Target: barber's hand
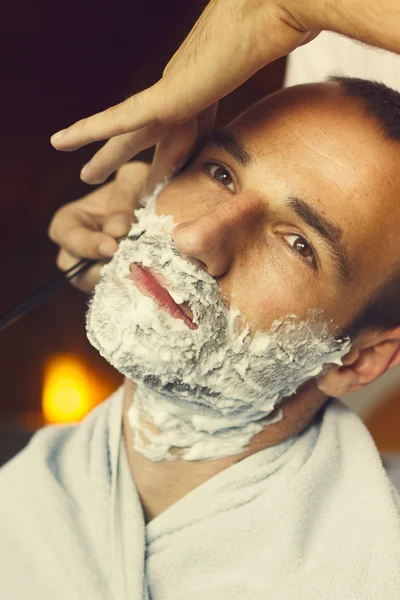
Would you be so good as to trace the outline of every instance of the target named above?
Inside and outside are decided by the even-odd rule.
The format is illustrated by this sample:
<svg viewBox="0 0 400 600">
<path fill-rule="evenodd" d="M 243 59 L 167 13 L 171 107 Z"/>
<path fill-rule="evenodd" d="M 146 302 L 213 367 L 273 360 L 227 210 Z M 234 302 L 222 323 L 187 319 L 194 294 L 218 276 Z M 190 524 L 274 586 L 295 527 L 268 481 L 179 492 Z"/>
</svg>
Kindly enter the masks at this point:
<svg viewBox="0 0 400 600">
<path fill-rule="evenodd" d="M 118 247 L 116 239 L 127 234 L 134 219 L 133 211 L 139 207 L 139 202 L 149 171 L 150 166 L 142 162 L 134 162 L 125 165 L 119 170 L 114 181 L 107 184 L 78 200 L 69 203 L 61 207 L 55 214 L 50 224 L 48 233 L 51 240 L 60 246 L 60 251 L 57 258 L 57 265 L 62 271 L 66 271 L 83 258 L 96 259 L 102 261 L 71 280 L 72 285 L 85 292 L 90 294 L 99 279 L 100 270 L 103 264 L 112 257 Z"/>
<path fill-rule="evenodd" d="M 91 160 L 81 174 L 82 179 L 89 183 L 101 183 L 111 173 L 143 149 L 158 144 L 148 185 L 152 187 L 176 170 L 182 163 L 189 149 L 197 139 L 213 126 L 216 102 L 239 86 L 264 66 L 314 38 L 322 29 L 331 30 L 380 47 L 400 52 L 400 3 L 395 0 L 292 0 L 211 0 L 189 35 L 167 65 L 162 78 L 151 87 L 100 113 L 82 120 L 52 137 L 52 145 L 59 150 L 73 150 L 96 140 L 112 138 Z"/>
<path fill-rule="evenodd" d="M 161 79 L 153 86 L 102 112 L 78 122 L 67 129 L 61 137 L 52 136 L 52 145 L 59 150 L 73 150 L 96 140 L 113 138 L 101 148 L 82 172 L 81 178 L 88 183 L 101 183 L 116 169 L 145 148 L 158 144 L 148 184 L 150 188 L 178 169 L 184 161 L 189 150 L 196 140 L 212 129 L 218 100 L 232 91 L 257 71 L 273 60 L 288 53 L 309 38 L 310 32 L 289 13 L 280 8 L 281 3 L 276 0 L 212 0 L 182 45 L 167 65 Z"/>
</svg>

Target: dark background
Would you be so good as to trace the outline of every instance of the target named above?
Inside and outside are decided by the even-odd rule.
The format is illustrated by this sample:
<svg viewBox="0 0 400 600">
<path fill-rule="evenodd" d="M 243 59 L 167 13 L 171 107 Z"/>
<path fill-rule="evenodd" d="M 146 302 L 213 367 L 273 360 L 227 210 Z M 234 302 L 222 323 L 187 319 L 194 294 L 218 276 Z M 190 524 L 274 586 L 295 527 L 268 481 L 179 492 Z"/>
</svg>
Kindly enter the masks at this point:
<svg viewBox="0 0 400 600">
<path fill-rule="evenodd" d="M 104 3 L 72 0 L 66 2 L 20 0 L 4 7 L 0 24 L 1 88 L 0 107 L 1 231 L 0 240 L 1 274 L 0 314 L 59 273 L 55 264 L 57 249 L 47 237 L 47 229 L 52 216 L 58 207 L 93 190 L 79 180 L 79 171 L 101 144 L 94 144 L 71 153 L 56 152 L 49 143 L 50 135 L 84 117 L 102 110 L 151 85 L 161 76 L 164 66 L 186 36 L 207 3 L 198 1 L 158 0 Z M 50 357 L 59 353 L 70 353 L 79 356 L 100 385 L 96 403 L 106 398 L 122 381 L 122 377 L 102 359 L 85 338 L 84 321 L 87 297 L 70 286 L 66 287 L 0 335 L 0 445 L 7 443 L 10 456 L 19 448 L 25 438 L 17 436 L 17 428 L 32 431 L 43 424 L 40 411 L 44 366 Z M 223 124 L 260 97 L 282 86 L 285 60 L 281 59 L 258 73 L 250 81 L 221 102 L 218 123 Z M 399 449 L 398 422 L 390 411 L 370 421 L 368 425 L 380 449 Z M 387 405 L 398 406 L 398 393 Z"/>
</svg>

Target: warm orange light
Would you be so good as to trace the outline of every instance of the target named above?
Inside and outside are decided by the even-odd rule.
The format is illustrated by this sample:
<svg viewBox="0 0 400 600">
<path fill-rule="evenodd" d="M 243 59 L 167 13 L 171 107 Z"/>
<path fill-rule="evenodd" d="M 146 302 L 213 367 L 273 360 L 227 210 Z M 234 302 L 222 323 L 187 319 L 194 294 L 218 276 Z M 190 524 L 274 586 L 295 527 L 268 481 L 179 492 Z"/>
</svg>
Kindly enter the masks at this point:
<svg viewBox="0 0 400 600">
<path fill-rule="evenodd" d="M 80 421 L 89 411 L 93 406 L 93 401 L 88 373 L 86 368 L 81 359 L 73 355 L 67 354 L 61 354 L 51 358 L 46 365 L 44 375 L 44 383 L 42 403 L 42 407 L 44 418 L 47 423 L 60 423 L 74 421 Z"/>
</svg>

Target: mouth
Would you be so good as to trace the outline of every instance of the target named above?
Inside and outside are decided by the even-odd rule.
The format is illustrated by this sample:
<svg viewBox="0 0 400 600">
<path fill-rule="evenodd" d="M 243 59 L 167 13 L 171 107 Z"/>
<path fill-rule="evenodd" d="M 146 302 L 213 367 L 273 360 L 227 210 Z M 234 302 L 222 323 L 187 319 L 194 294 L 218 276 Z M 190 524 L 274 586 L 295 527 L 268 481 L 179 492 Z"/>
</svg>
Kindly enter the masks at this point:
<svg viewBox="0 0 400 600">
<path fill-rule="evenodd" d="M 147 296 L 152 298 L 158 305 L 162 309 L 169 313 L 172 317 L 183 320 L 187 324 L 190 329 L 197 330 L 197 325 L 193 323 L 192 316 L 192 311 L 183 305 L 178 305 L 173 299 L 166 289 L 162 285 L 160 281 L 161 277 L 156 275 L 148 268 L 134 262 L 130 267 L 130 275 L 129 277 L 142 293 Z"/>
</svg>

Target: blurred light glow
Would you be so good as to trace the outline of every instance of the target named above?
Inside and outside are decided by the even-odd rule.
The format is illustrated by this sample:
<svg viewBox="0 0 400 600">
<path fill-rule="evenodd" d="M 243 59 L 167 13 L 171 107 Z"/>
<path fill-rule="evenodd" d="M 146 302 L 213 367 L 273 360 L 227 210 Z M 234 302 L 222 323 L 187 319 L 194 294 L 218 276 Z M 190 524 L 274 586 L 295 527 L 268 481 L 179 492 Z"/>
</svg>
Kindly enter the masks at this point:
<svg viewBox="0 0 400 600">
<path fill-rule="evenodd" d="M 86 416 L 93 406 L 93 398 L 88 371 L 84 363 L 79 357 L 69 354 L 62 354 L 51 357 L 45 366 L 42 405 L 42 409 L 44 418 L 47 423 L 61 423 L 79 421 Z"/>
</svg>

